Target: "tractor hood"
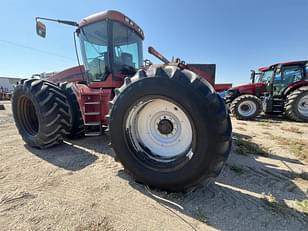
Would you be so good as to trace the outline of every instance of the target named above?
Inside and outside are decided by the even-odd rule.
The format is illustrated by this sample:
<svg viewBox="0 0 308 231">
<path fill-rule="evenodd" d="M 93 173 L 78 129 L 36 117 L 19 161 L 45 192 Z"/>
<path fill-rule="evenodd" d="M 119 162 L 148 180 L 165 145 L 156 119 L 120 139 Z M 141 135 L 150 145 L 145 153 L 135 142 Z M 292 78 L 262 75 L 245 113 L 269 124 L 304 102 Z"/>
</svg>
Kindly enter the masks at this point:
<svg viewBox="0 0 308 231">
<path fill-rule="evenodd" d="M 86 80 L 84 76 L 85 74 L 84 66 L 82 65 L 80 66 L 78 66 L 72 67 L 48 76 L 47 80 L 55 83 L 66 82 L 75 82 L 84 81 Z"/>
<path fill-rule="evenodd" d="M 266 89 L 266 83 L 256 83 L 252 84 L 248 84 L 236 86 L 229 89 L 228 91 L 231 90 L 235 91 L 235 90 L 240 92 L 242 94 L 255 94 L 257 90 L 258 91 L 265 91 Z"/>
<path fill-rule="evenodd" d="M 231 88 L 224 92 L 223 96 L 226 102 L 229 102 L 231 99 L 231 101 L 237 97 L 243 94 L 248 94 L 255 95 L 259 97 L 262 93 L 266 91 L 266 84 L 264 83 L 255 83 L 253 84 L 249 84 L 236 86 Z"/>
</svg>

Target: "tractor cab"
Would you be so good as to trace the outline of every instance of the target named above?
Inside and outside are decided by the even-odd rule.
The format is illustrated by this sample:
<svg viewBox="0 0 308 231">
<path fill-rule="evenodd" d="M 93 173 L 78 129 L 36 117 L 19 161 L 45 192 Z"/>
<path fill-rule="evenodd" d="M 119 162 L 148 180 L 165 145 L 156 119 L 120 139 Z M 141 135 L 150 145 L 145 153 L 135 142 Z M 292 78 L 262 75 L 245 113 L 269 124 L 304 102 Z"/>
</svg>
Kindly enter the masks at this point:
<svg viewBox="0 0 308 231">
<path fill-rule="evenodd" d="M 288 89 L 299 83 L 308 79 L 308 72 L 307 74 L 308 66 L 308 61 L 299 61 L 297 62 L 291 62 L 275 64 L 269 67 L 264 67 L 259 69 L 262 73 L 259 79 L 259 82 L 267 83 L 267 95 L 271 95 L 275 97 L 283 97 Z"/>
<path fill-rule="evenodd" d="M 261 76 L 261 80 L 267 84 L 263 99 L 263 108 L 264 112 L 269 113 L 282 113 L 284 110 L 284 102 L 289 94 L 291 92 L 303 85 L 306 85 L 308 80 L 308 71 L 307 73 L 308 65 L 308 61 L 298 61 L 296 62 L 291 62 L 275 64 L 269 67 L 260 68 L 259 70 L 263 73 Z"/>
<path fill-rule="evenodd" d="M 76 27 L 76 33 L 79 38 L 80 44 L 80 48 L 84 65 L 80 65 L 76 68 L 68 69 L 53 76 L 52 80 L 61 81 L 67 81 L 67 75 L 72 76 L 72 82 L 78 79 L 82 81 L 86 80 L 87 84 L 90 88 L 113 88 L 121 86 L 125 77 L 129 76 L 133 76 L 143 63 L 143 50 L 142 45 L 144 38 L 144 34 L 141 28 L 133 21 L 123 14 L 117 11 L 110 10 L 91 15 L 83 19 L 78 23 L 73 21 L 53 19 L 50 18 L 36 17 L 36 31 L 38 36 L 46 38 L 46 26 L 41 20 L 51 21 Z M 77 48 L 75 42 L 75 49 L 77 55 Z"/>
<path fill-rule="evenodd" d="M 101 13 L 95 14 L 80 21 L 77 31 L 79 37 L 81 48 L 82 57 L 89 82 L 98 82 L 105 81 L 112 74 L 113 79 L 120 78 L 123 76 L 131 76 L 135 74 L 137 69 L 141 68 L 143 61 L 143 57 L 142 42 L 144 38 L 143 32 L 137 24 L 121 13 L 116 11 L 106 11 Z"/>
</svg>

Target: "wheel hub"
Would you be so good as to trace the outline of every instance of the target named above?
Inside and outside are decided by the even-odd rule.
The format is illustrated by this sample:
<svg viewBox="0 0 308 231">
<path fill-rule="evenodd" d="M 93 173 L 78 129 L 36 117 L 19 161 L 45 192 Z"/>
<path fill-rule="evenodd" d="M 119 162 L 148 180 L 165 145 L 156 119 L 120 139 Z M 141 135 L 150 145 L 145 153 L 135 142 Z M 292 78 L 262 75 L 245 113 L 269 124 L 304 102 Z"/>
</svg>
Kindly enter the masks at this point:
<svg viewBox="0 0 308 231">
<path fill-rule="evenodd" d="M 144 102 L 143 101 L 134 107 L 129 114 L 126 126 L 130 130 L 131 140 L 136 148 L 145 152 L 151 158 L 162 162 L 171 161 L 179 157 L 188 153 L 192 144 L 192 127 L 190 121 L 185 112 L 180 109 L 177 105 L 164 99 L 152 99 Z"/>
<path fill-rule="evenodd" d="M 244 100 L 246 101 L 241 102 L 238 107 L 238 111 L 241 116 L 247 117 L 251 116 L 257 111 L 257 107 L 255 103 L 254 102 L 249 100 Z"/>
<path fill-rule="evenodd" d="M 172 133 L 173 129 L 173 124 L 170 120 L 166 119 L 162 119 L 158 124 L 158 129 L 160 133 L 164 135 L 168 135 L 168 134 Z"/>
<path fill-rule="evenodd" d="M 307 95 L 303 97 L 299 100 L 298 105 L 298 110 L 304 117 L 308 117 L 308 95 Z"/>
<path fill-rule="evenodd" d="M 241 110 L 245 111 L 249 111 L 250 108 L 249 105 L 246 104 L 241 106 Z"/>
</svg>

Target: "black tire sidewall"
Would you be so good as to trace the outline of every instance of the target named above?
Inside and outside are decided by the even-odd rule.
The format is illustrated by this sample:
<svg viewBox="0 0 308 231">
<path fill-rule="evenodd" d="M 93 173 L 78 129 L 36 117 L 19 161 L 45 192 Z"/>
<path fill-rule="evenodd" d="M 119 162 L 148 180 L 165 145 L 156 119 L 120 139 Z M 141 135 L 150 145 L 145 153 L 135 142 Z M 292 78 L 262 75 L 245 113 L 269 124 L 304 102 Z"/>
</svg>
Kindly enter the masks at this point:
<svg viewBox="0 0 308 231">
<path fill-rule="evenodd" d="M 30 146 L 38 148 L 47 148 L 55 145 L 61 143 L 71 127 L 71 112 L 69 108 L 66 96 L 63 94 L 62 89 L 53 83 L 44 80 L 36 79 L 28 79 L 20 83 L 16 88 L 13 95 L 12 106 L 15 123 L 21 136 L 26 143 Z M 25 127 L 24 108 L 22 108 L 28 105 L 21 105 L 20 101 L 22 97 L 27 97 L 32 103 L 35 110 L 38 123 L 38 132 L 35 134 L 30 134 Z"/>
<path fill-rule="evenodd" d="M 143 182 L 150 182 L 150 184 L 161 187 L 176 188 L 181 187 L 181 185 L 187 185 L 198 177 L 206 175 L 206 171 L 210 169 L 212 158 L 216 153 L 215 145 L 218 141 L 218 135 L 215 129 L 215 119 L 211 112 L 211 109 L 206 100 L 200 95 L 190 86 L 171 79 L 163 78 L 146 78 L 134 82 L 123 91 L 121 96 L 117 99 L 116 104 L 112 111 L 110 125 L 112 144 L 120 160 L 127 169 L 133 173 L 137 179 Z M 170 172 L 164 172 L 152 171 L 136 161 L 134 157 L 136 155 L 127 142 L 124 128 L 127 115 L 130 109 L 129 105 L 133 105 L 143 97 L 150 96 L 145 92 L 151 92 L 151 95 L 155 95 L 171 99 L 187 114 L 191 121 L 193 129 L 193 135 L 195 139 L 193 143 L 194 151 L 193 157 L 182 167 Z M 212 140 L 208 143 L 206 140 Z"/>
<path fill-rule="evenodd" d="M 292 105 L 292 108 L 293 112 L 299 120 L 307 122 L 308 121 L 308 117 L 304 117 L 298 110 L 298 105 L 301 98 L 307 95 L 308 95 L 308 91 L 304 91 L 302 92 L 297 96 Z"/>
<path fill-rule="evenodd" d="M 73 89 L 73 83 L 71 82 L 67 82 L 60 84 L 60 86 L 67 98 L 69 106 L 71 111 L 72 117 L 71 116 L 72 122 L 72 126 L 70 132 L 70 134 L 66 136 L 70 139 L 76 139 L 84 137 L 84 123 L 80 109 L 80 107 L 76 96 Z M 82 128 L 79 127 L 82 125 Z"/>
<path fill-rule="evenodd" d="M 30 88 L 25 86 L 26 85 L 18 85 L 13 95 L 12 105 L 13 113 L 15 121 L 19 121 L 22 119 L 19 117 L 23 116 L 19 113 L 19 109 L 16 107 L 19 107 L 19 102 L 23 96 L 29 98 L 34 106 L 36 114 L 38 121 L 38 129 L 39 129 L 37 134 L 33 136 L 28 134 L 29 133 L 25 131 L 23 127 L 19 122 L 15 122 L 15 123 L 25 142 L 29 145 L 35 147 L 42 145 L 40 138 L 41 130 L 43 126 L 42 125 L 44 122 L 39 109 L 40 107 L 39 103 L 37 99 L 31 92 Z"/>
<path fill-rule="evenodd" d="M 259 115 L 262 109 L 262 105 L 259 98 L 256 97 L 248 95 L 243 95 L 239 97 L 241 98 L 236 99 L 231 103 L 235 105 L 230 106 L 233 107 L 233 112 L 232 110 L 233 116 L 234 114 L 236 118 L 241 119 L 247 120 L 252 119 Z M 239 111 L 239 107 L 242 102 L 246 102 L 244 101 L 249 101 L 255 104 L 256 108 L 255 112 L 252 115 L 248 116 L 243 116 Z"/>
</svg>

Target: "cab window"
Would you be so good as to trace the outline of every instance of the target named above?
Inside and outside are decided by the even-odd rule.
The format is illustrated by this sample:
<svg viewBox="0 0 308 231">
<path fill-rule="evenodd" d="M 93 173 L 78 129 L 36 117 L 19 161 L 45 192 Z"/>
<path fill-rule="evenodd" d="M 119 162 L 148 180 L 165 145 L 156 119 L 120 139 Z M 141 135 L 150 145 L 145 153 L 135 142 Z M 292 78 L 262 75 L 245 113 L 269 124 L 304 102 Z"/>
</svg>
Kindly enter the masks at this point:
<svg viewBox="0 0 308 231">
<path fill-rule="evenodd" d="M 113 61 L 114 59 L 113 72 L 116 74 L 124 74 L 130 69 L 134 70 L 139 68 L 142 64 L 142 39 L 130 28 L 118 22 L 113 22 L 113 54 L 114 52 Z"/>
<path fill-rule="evenodd" d="M 283 78 L 283 82 L 286 86 L 295 82 L 300 81 L 303 77 L 303 71 L 302 67 L 298 66 L 291 66 L 293 67 L 288 67 L 283 69 L 283 73 L 282 74 Z"/>
<path fill-rule="evenodd" d="M 258 82 L 264 82 L 262 83 L 271 82 L 272 78 L 272 77 L 274 70 L 268 70 L 264 72 L 263 73 L 260 77 Z"/>
<path fill-rule="evenodd" d="M 289 66 L 288 67 L 284 67 L 281 71 L 277 71 L 275 74 L 273 90 L 274 90 L 273 93 L 275 95 L 281 95 L 286 88 L 291 84 L 295 82 L 300 81 L 303 77 L 303 68 L 299 66 Z"/>
</svg>

